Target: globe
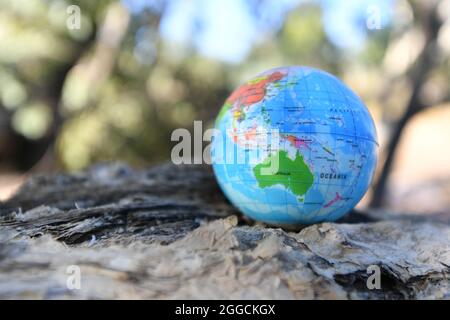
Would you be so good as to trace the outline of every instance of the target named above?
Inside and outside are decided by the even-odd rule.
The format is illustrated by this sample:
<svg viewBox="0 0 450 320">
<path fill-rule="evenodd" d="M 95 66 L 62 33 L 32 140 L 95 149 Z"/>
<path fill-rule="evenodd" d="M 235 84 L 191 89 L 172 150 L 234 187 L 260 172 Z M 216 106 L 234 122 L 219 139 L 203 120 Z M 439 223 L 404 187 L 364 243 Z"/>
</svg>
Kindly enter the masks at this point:
<svg viewBox="0 0 450 320">
<path fill-rule="evenodd" d="M 250 218 L 273 225 L 309 224 L 326 221 L 335 221 L 350 211 L 361 199 L 369 187 L 376 167 L 378 142 L 374 122 L 367 108 L 358 96 L 338 78 L 324 71 L 304 66 L 292 66 L 273 69 L 262 73 L 237 88 L 228 98 L 217 116 L 211 144 L 211 159 L 214 172 L 221 189 L 233 205 Z"/>
</svg>

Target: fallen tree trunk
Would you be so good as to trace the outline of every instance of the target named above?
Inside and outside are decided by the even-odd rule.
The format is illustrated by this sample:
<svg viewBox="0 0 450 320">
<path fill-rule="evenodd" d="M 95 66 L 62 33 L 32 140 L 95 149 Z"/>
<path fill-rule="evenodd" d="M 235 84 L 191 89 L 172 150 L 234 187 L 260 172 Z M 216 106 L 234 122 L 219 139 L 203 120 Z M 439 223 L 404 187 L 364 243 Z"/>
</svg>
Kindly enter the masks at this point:
<svg viewBox="0 0 450 320">
<path fill-rule="evenodd" d="M 135 171 L 121 164 L 104 164 L 79 173 L 36 176 L 29 180 L 14 197 L 0 206 L 0 298 L 191 298 L 255 299 L 264 298 L 309 299 L 320 298 L 355 299 L 368 298 L 385 299 L 450 298 L 450 286 L 448 278 L 450 262 L 450 220 L 446 217 L 426 217 L 394 214 L 382 211 L 352 212 L 343 221 L 313 225 L 294 232 L 255 224 L 241 216 L 223 197 L 209 168 L 198 166 L 177 166 L 166 164 L 146 170 Z M 380 289 L 367 287 L 373 268 L 380 270 Z M 70 285 L 74 275 L 73 270 L 79 270 L 79 287 Z"/>
</svg>

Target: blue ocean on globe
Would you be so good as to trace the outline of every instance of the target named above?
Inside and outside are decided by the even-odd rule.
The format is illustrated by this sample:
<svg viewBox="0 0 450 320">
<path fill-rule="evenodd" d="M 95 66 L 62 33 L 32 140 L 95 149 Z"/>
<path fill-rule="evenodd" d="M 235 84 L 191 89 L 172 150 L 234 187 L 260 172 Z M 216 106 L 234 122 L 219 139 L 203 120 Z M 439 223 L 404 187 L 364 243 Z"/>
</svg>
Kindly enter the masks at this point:
<svg viewBox="0 0 450 320">
<path fill-rule="evenodd" d="M 368 110 L 359 97 L 338 78 L 326 72 L 308 67 L 293 66 L 277 68 L 264 72 L 237 88 L 226 101 L 216 119 L 215 130 L 211 145 L 211 158 L 214 172 L 221 188 L 230 202 L 246 215 L 256 220 L 275 225 L 308 224 L 324 221 L 335 221 L 350 211 L 361 199 L 368 189 L 376 167 L 378 142 L 374 122 Z"/>
</svg>

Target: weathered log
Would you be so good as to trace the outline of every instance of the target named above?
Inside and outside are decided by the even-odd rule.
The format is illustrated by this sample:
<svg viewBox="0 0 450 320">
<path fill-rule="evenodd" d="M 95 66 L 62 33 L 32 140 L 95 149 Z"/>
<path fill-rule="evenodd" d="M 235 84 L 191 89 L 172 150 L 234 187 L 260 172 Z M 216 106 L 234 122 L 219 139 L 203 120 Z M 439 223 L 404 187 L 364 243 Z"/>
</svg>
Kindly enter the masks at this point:
<svg viewBox="0 0 450 320">
<path fill-rule="evenodd" d="M 381 299 L 450 298 L 450 284 L 448 278 L 450 262 L 450 223 L 447 217 L 429 217 L 400 215 L 384 211 L 353 212 L 340 222 L 316 224 L 295 232 L 254 223 L 239 214 L 225 199 L 219 189 L 210 168 L 199 166 L 177 166 L 166 164 L 146 170 L 133 170 L 122 164 L 104 164 L 76 174 L 41 175 L 31 178 L 14 197 L 0 205 L 0 298 L 229 298 L 240 299 L 255 298 L 319 299 L 330 298 L 346 299 L 371 298 Z M 368 289 L 369 266 L 378 266 L 381 272 L 381 289 Z M 69 266 L 77 266 L 81 274 L 80 290 L 67 285 L 71 275 Z"/>
</svg>

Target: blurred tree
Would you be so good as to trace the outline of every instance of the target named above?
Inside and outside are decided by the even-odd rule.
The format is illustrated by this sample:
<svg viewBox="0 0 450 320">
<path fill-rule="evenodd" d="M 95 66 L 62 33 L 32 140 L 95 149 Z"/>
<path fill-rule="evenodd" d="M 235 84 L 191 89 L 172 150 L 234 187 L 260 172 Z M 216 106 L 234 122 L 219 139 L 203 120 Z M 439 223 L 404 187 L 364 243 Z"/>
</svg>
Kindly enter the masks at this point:
<svg viewBox="0 0 450 320">
<path fill-rule="evenodd" d="M 449 100 L 450 91 L 446 87 L 446 91 L 433 101 L 427 96 L 425 91 L 435 77 L 437 72 L 444 72 L 444 79 L 448 84 L 449 78 L 448 69 L 436 70 L 436 68 L 448 61 L 448 55 L 444 54 L 438 43 L 438 36 L 445 18 L 440 15 L 440 9 L 442 10 L 442 1 L 412 1 L 411 6 L 416 24 L 413 28 L 424 35 L 424 43 L 415 60 L 411 62 L 409 68 L 399 77 L 405 77 L 410 89 L 410 95 L 407 101 L 403 113 L 395 123 L 385 151 L 385 158 L 380 175 L 375 184 L 373 194 L 371 201 L 371 206 L 375 207 L 379 207 L 385 204 L 387 183 L 395 156 L 397 147 L 401 138 L 402 133 L 408 123 L 413 116 L 429 107 L 442 103 Z M 385 96 L 389 95 L 393 82 L 399 80 L 398 76 L 388 80 L 385 92 Z M 395 38 L 390 45 L 396 45 Z"/>
<path fill-rule="evenodd" d="M 67 74 L 89 46 L 95 38 L 95 25 L 84 22 L 90 28 L 85 28 L 88 32 L 82 35 L 70 32 L 65 26 L 66 15 L 54 14 L 52 10 L 65 12 L 67 6 L 62 3 L 53 2 L 49 10 L 47 3 L 38 1 L 15 2 L 1 1 L 2 9 L 0 15 L 3 47 L 0 54 L 1 112 L 3 122 L 2 129 L 2 143 L 0 149 L 0 164 L 19 170 L 28 170 L 44 155 L 57 137 L 61 123 L 60 106 L 62 92 Z M 94 13 L 100 6 L 90 4 L 89 9 Z"/>
</svg>

